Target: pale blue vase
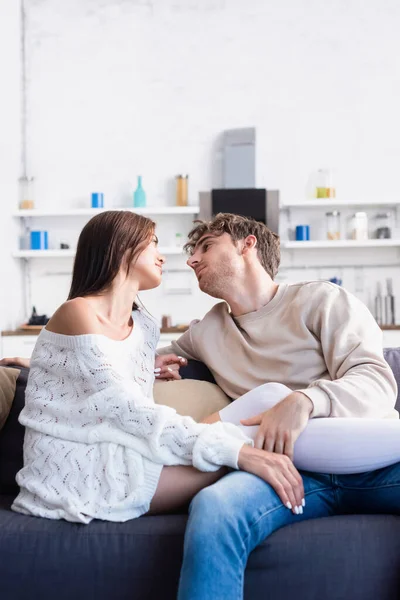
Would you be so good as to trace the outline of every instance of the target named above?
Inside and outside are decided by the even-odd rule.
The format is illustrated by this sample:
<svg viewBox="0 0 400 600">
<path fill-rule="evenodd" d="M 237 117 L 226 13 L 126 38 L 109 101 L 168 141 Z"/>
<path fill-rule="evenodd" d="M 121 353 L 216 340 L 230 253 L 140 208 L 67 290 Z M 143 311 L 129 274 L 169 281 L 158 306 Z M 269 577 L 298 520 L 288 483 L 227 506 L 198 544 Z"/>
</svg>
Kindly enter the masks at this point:
<svg viewBox="0 0 400 600">
<path fill-rule="evenodd" d="M 142 186 L 142 176 L 138 176 L 138 182 L 137 187 L 134 193 L 134 207 L 145 207 L 146 205 L 146 194 Z"/>
</svg>

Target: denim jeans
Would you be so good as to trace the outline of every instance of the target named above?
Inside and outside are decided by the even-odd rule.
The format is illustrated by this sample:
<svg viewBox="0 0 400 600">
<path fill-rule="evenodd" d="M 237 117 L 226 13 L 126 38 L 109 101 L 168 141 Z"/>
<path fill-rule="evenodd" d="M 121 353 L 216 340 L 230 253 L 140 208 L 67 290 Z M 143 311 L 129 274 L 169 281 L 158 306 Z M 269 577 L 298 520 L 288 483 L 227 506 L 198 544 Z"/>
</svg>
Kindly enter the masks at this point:
<svg viewBox="0 0 400 600">
<path fill-rule="evenodd" d="M 244 573 L 249 553 L 274 531 L 284 526 L 304 520 L 335 515 L 356 513 L 373 514 L 383 513 L 400 514 L 400 463 L 368 473 L 353 475 L 333 475 L 302 472 L 306 504 L 303 515 L 295 515 L 283 505 L 271 486 L 256 476 L 240 471 L 232 472 L 214 484 L 200 491 L 191 502 L 185 537 L 184 554 L 179 587 L 178 600 L 239 600 L 243 599 Z"/>
</svg>

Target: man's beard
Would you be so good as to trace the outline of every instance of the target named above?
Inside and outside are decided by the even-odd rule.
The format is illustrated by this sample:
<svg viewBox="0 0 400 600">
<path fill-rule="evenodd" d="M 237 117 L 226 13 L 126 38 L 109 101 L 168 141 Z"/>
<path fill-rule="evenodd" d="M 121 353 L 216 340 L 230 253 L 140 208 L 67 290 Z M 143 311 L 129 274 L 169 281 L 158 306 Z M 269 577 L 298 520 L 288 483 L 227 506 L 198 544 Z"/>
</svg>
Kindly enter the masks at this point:
<svg viewBox="0 0 400 600">
<path fill-rule="evenodd" d="M 209 266 L 199 282 L 199 287 L 201 291 L 217 299 L 224 299 L 227 289 L 229 289 L 234 273 L 232 267 L 226 264 L 220 266 L 218 270 L 210 272 Z"/>
</svg>

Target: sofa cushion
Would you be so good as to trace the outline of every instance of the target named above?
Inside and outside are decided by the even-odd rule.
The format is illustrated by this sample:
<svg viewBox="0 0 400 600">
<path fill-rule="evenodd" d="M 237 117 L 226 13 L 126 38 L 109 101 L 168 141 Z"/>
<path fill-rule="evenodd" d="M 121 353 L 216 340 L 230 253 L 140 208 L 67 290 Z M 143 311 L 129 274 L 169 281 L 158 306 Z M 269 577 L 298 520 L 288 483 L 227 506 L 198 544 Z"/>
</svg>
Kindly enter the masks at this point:
<svg viewBox="0 0 400 600">
<path fill-rule="evenodd" d="M 23 462 L 23 450 L 24 428 L 18 421 L 19 415 L 25 403 L 25 390 L 28 378 L 29 370 L 21 367 L 19 375 L 16 381 L 16 389 L 13 403 L 9 414 L 0 435 L 0 493 L 15 492 L 18 488 L 15 479 L 17 472 L 22 468 Z"/>
<path fill-rule="evenodd" d="M 199 381 L 191 379 L 183 379 L 174 381 L 164 382 L 160 381 L 155 384 L 153 389 L 154 399 L 157 404 L 162 404 L 174 408 L 179 414 L 190 416 L 197 421 L 200 421 L 211 414 L 220 410 L 230 403 L 228 396 L 215 384 L 205 381 Z"/>
<path fill-rule="evenodd" d="M 16 387 L 16 382 L 20 371 L 17 369 L 5 367 L 0 367 L 0 430 L 1 430 L 9 414 L 14 398 Z"/>
<path fill-rule="evenodd" d="M 145 516 L 122 523 L 95 521 L 86 525 L 26 516 L 11 512 L 9 508 L 12 498 L 0 497 L 0 566 L 1 598 L 16 600 L 30 600 L 34 598 L 65 600 L 75 599 L 118 600 L 176 600 L 184 537 L 187 515 Z M 244 600 L 350 600 L 398 600 L 399 594 L 400 518 L 393 516 L 350 515 L 316 519 L 287 526 L 275 532 L 251 553 L 246 570 Z"/>
<path fill-rule="evenodd" d="M 398 388 L 398 392 L 396 404 L 396 408 L 400 413 L 400 348 L 384 348 L 384 355 L 385 359 L 390 366 L 392 370 L 396 380 Z"/>
</svg>

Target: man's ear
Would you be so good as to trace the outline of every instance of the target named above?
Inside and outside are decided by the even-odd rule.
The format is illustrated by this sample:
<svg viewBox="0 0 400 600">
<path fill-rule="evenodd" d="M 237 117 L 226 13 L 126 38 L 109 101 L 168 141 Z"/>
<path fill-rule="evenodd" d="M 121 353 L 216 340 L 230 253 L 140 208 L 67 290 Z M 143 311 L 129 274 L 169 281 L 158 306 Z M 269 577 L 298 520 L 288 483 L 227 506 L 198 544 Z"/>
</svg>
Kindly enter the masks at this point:
<svg viewBox="0 0 400 600">
<path fill-rule="evenodd" d="M 250 235 L 243 239 L 242 253 L 246 253 L 256 247 L 257 243 L 257 239 L 254 235 Z"/>
</svg>

